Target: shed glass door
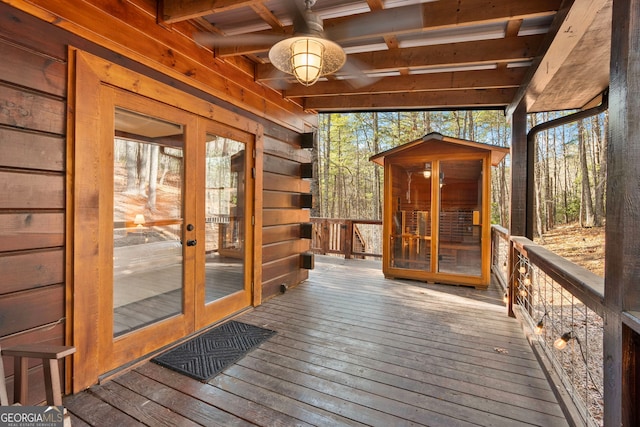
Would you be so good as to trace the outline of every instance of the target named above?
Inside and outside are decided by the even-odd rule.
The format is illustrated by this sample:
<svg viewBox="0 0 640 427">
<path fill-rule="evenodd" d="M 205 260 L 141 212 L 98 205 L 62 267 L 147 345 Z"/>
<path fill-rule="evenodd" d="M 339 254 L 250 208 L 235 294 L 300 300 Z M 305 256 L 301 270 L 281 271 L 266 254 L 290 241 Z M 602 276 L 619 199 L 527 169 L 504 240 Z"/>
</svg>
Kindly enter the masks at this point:
<svg viewBox="0 0 640 427">
<path fill-rule="evenodd" d="M 432 185 L 433 179 L 432 174 L 433 162 L 422 162 L 405 167 L 400 165 L 392 165 L 391 170 L 394 187 L 391 239 L 391 267 L 397 268 L 421 270 L 427 272 L 431 271 L 432 255 Z"/>
<path fill-rule="evenodd" d="M 482 216 L 483 182 L 482 176 L 483 160 L 474 159 L 472 160 L 452 160 L 439 162 L 439 187 L 440 191 L 439 204 L 438 249 L 438 272 L 464 275 L 469 276 L 482 276 L 482 250 L 481 243 L 483 220 Z"/>
</svg>

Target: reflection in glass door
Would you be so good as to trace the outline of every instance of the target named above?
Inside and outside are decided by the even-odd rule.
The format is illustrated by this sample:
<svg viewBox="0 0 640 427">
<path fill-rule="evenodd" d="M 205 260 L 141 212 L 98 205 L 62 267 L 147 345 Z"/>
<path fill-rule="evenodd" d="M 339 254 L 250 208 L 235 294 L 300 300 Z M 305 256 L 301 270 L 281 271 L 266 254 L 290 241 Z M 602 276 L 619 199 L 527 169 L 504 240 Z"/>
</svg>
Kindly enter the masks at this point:
<svg viewBox="0 0 640 427">
<path fill-rule="evenodd" d="M 481 248 L 482 226 L 482 216 L 483 182 L 482 178 L 483 160 L 475 159 L 473 160 L 453 160 L 440 162 L 439 175 L 440 200 L 438 237 L 438 272 L 474 276 L 482 276 Z"/>
<path fill-rule="evenodd" d="M 182 246 L 184 157 L 183 152 L 183 126 L 117 107 L 115 111 L 115 130 L 113 152 L 114 157 L 113 228 L 113 336 L 117 337 L 183 312 L 183 251 Z"/>
<path fill-rule="evenodd" d="M 205 177 L 205 238 L 206 242 L 205 253 L 205 304 L 212 302 L 240 291 L 244 291 L 245 285 L 244 275 L 245 257 L 245 194 L 246 190 L 245 175 L 245 144 L 226 137 L 207 134 L 206 140 Z"/>
</svg>

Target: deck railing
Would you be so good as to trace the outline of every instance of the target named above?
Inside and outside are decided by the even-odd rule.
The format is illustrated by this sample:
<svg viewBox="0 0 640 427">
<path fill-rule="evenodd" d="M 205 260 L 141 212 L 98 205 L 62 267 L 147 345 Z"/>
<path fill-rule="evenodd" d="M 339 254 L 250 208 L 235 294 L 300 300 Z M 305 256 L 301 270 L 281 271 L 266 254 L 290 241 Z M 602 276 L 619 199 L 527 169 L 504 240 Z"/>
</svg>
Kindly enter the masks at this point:
<svg viewBox="0 0 640 427">
<path fill-rule="evenodd" d="M 342 255 L 346 258 L 382 258 L 382 221 L 374 220 L 337 219 L 321 218 L 310 218 L 313 225 L 311 248 L 312 253 L 327 255 Z"/>
<path fill-rule="evenodd" d="M 520 320 L 529 339 L 556 388 L 558 397 L 563 401 L 567 416 L 574 425 L 596 426 L 603 425 L 604 400 L 603 395 L 603 317 L 605 312 L 604 301 L 604 279 L 523 237 L 510 237 L 505 229 L 494 226 L 492 232 L 492 269 L 498 281 L 507 284 L 506 296 L 509 313 Z"/>
</svg>

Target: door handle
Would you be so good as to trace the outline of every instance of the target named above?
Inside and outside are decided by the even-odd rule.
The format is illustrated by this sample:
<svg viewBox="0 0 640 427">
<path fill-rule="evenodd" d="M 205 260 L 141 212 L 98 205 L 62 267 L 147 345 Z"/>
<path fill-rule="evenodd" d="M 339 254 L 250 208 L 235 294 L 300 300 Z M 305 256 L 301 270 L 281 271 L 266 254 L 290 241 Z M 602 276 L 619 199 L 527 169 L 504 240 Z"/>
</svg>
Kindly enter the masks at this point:
<svg viewBox="0 0 640 427">
<path fill-rule="evenodd" d="M 187 240 L 187 246 L 196 246 L 197 242 L 198 241 L 194 239 L 192 240 Z"/>
</svg>

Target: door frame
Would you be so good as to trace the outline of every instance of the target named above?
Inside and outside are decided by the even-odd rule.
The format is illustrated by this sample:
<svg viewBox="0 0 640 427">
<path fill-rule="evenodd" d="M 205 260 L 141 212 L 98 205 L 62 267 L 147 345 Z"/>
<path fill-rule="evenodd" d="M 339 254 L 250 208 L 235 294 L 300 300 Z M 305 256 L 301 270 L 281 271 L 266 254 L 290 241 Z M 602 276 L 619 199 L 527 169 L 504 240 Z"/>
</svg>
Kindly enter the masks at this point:
<svg viewBox="0 0 640 427">
<path fill-rule="evenodd" d="M 254 135 L 253 158 L 255 169 L 253 187 L 253 219 L 251 253 L 247 261 L 251 266 L 251 291 L 250 304 L 259 305 L 261 301 L 262 225 L 262 174 L 263 128 L 261 124 L 146 76 L 70 46 L 69 53 L 69 103 L 67 147 L 67 239 L 66 260 L 67 302 L 67 340 L 78 349 L 72 359 L 72 392 L 76 393 L 98 382 L 104 373 L 100 352 L 104 345 L 100 340 L 101 321 L 99 293 L 105 282 L 112 280 L 112 262 L 105 263 L 112 248 L 102 242 L 112 241 L 112 212 L 102 208 L 112 203 L 112 192 L 105 191 L 104 183 L 113 180 L 112 159 L 96 138 L 96 132 L 108 118 L 105 114 L 102 88 L 106 86 L 115 87 L 136 95 L 160 102 L 214 122 Z M 131 362 L 176 340 L 170 333 L 160 338 L 150 346 L 143 347 L 144 354 L 126 354 L 125 358 Z"/>
</svg>

